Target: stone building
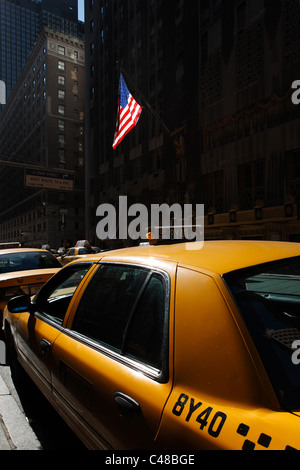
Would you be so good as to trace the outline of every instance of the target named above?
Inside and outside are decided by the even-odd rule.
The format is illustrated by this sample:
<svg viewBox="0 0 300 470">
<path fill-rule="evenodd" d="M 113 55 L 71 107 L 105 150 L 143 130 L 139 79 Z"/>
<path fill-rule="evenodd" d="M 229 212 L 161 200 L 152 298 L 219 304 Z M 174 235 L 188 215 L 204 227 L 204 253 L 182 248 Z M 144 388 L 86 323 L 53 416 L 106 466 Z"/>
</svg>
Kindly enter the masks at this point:
<svg viewBox="0 0 300 470">
<path fill-rule="evenodd" d="M 45 27 L 40 35 L 29 57 L 0 117 L 0 137 L 1 159 L 4 163 L 0 167 L 0 182 L 3 196 L 0 202 L 0 241 L 20 240 L 25 246 L 39 247 L 47 242 L 54 248 L 62 247 L 67 239 L 71 244 L 84 236 L 84 84 L 84 41 Z"/>
</svg>

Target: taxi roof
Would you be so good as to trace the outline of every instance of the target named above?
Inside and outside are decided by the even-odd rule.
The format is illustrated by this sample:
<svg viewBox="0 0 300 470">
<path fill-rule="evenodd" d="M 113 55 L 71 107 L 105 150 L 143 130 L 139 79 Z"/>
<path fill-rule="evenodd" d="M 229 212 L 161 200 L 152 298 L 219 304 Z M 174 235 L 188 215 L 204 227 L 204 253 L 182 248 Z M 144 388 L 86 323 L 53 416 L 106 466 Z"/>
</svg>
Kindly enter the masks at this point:
<svg viewBox="0 0 300 470">
<path fill-rule="evenodd" d="M 271 261 L 300 255 L 300 247 L 299 243 L 270 241 L 263 241 L 226 240 L 222 241 L 191 242 L 166 245 L 144 245 L 130 248 L 108 251 L 86 257 L 85 260 L 91 259 L 95 261 L 95 258 L 109 260 L 120 261 L 141 262 L 142 260 L 154 258 L 166 261 L 175 261 L 182 265 L 187 265 L 222 274 L 235 270 Z"/>
<path fill-rule="evenodd" d="M 22 253 L 29 252 L 43 252 L 47 251 L 43 249 L 31 248 L 19 248 L 15 247 L 17 248 L 1 249 L 0 250 L 0 256 L 3 254 Z"/>
</svg>

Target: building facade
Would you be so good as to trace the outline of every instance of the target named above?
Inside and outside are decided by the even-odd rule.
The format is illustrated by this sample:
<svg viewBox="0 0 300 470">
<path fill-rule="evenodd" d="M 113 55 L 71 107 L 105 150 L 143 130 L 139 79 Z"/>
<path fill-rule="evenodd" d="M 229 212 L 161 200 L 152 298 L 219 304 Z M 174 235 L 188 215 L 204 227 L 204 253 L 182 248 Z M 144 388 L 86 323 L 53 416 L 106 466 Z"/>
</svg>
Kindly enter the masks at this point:
<svg viewBox="0 0 300 470">
<path fill-rule="evenodd" d="M 0 117 L 0 145 L 3 163 L 0 167 L 0 178 L 3 197 L 0 202 L 0 240 L 4 242 L 18 240 L 25 246 L 39 247 L 48 243 L 54 248 L 64 245 L 66 239 L 71 244 L 84 237 L 84 92 L 85 80 L 84 75 L 85 61 L 83 41 L 51 29 L 45 28 L 40 35 L 29 57 Z"/>
<path fill-rule="evenodd" d="M 6 84 L 6 94 L 8 98 L 23 68 L 37 38 L 42 29 L 46 26 L 71 36 L 83 39 L 84 33 L 84 28 L 82 23 L 77 20 L 78 13 L 77 0 L 0 0 L 0 79 Z M 3 108 L 2 103 L 0 103 L 0 113 Z"/>
<path fill-rule="evenodd" d="M 97 223 L 96 207 L 105 201 L 117 207 L 119 195 L 128 195 L 128 203 L 205 203 L 205 238 L 255 238 L 299 241 L 300 237 L 299 214 L 299 161 L 300 157 L 299 108 L 292 100 L 292 84 L 299 79 L 300 9 L 298 0 L 223 0 L 122 1 L 86 0 L 86 101 L 88 105 L 86 133 L 87 139 L 86 194 L 87 236 L 94 234 Z M 143 108 L 139 123 L 115 150 L 111 148 L 116 117 L 118 86 L 120 70 L 126 72 L 128 88 Z"/>
<path fill-rule="evenodd" d="M 201 155 L 201 171 L 202 193 L 207 215 L 206 238 L 263 239 L 300 241 L 299 209 L 299 165 L 300 159 L 299 108 L 292 100 L 292 85 L 297 78 L 300 68 L 299 43 L 300 8 L 297 0 L 255 1 L 222 2 L 222 12 L 215 17 L 213 7 L 217 2 L 201 2 L 200 19 L 200 88 L 199 103 L 202 140 Z"/>
<path fill-rule="evenodd" d="M 88 106 L 86 117 L 86 206 L 87 238 L 94 237 L 97 222 L 96 209 L 100 203 L 112 203 L 118 211 L 118 196 L 127 195 L 129 205 L 137 202 L 145 204 L 185 201 L 187 197 L 187 162 L 181 158 L 184 154 L 192 163 L 194 152 L 199 151 L 195 145 L 198 139 L 198 101 L 197 97 L 198 71 L 198 0 L 154 1 L 117 1 L 89 0 L 85 2 L 86 84 L 86 102 Z M 118 89 L 121 70 L 129 90 L 143 108 L 139 123 L 116 149 L 112 148 L 117 112 Z"/>
</svg>

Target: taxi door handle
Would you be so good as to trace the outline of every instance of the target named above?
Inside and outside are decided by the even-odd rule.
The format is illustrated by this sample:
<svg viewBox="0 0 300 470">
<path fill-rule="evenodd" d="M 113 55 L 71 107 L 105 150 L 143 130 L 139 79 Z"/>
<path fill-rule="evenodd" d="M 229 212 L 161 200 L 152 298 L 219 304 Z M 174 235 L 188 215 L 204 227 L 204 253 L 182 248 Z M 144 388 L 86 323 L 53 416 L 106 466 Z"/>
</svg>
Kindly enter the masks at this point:
<svg viewBox="0 0 300 470">
<path fill-rule="evenodd" d="M 117 406 L 118 413 L 123 416 L 129 418 L 133 418 L 134 416 L 139 414 L 141 410 L 139 403 L 129 396 L 121 392 L 115 392 L 113 396 Z"/>
<path fill-rule="evenodd" d="M 48 353 L 51 349 L 51 343 L 47 340 L 43 338 L 40 342 L 41 350 L 41 354 L 44 355 Z"/>
</svg>

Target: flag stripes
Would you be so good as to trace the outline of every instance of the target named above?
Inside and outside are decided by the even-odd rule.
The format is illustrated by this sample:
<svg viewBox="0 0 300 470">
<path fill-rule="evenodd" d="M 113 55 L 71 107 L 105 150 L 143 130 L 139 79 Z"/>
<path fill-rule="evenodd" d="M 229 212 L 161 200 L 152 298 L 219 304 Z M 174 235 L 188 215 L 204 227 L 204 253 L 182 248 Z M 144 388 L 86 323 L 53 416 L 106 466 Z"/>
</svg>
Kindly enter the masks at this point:
<svg viewBox="0 0 300 470">
<path fill-rule="evenodd" d="M 120 94 L 118 102 L 118 111 L 116 129 L 113 144 L 113 150 L 122 141 L 125 136 L 137 123 L 141 114 L 142 108 L 135 100 L 130 93 L 121 74 L 120 83 Z"/>
</svg>

